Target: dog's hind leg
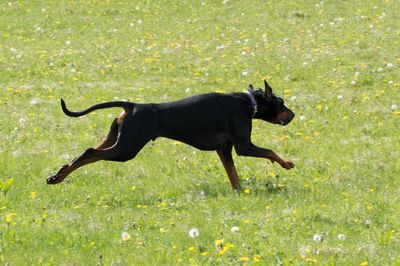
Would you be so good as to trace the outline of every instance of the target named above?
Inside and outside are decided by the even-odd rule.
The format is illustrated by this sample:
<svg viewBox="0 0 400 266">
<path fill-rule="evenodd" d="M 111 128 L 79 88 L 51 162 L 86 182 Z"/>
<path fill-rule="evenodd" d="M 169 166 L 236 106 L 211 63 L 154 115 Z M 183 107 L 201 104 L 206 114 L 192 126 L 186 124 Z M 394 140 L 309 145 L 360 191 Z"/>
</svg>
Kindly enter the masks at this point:
<svg viewBox="0 0 400 266">
<path fill-rule="evenodd" d="M 91 148 L 88 149 L 78 157 L 74 159 L 71 163 L 63 166 L 55 175 L 51 176 L 47 179 L 47 184 L 56 184 L 61 182 L 73 171 L 85 165 L 96 162 L 100 160 L 114 161 L 123 162 L 134 158 L 136 155 L 152 137 L 146 129 L 151 125 L 148 120 L 146 121 L 139 119 L 134 119 L 134 117 L 130 117 L 129 119 L 124 119 L 119 126 L 119 120 L 114 120 L 109 133 L 105 141 L 97 149 Z M 115 140 L 116 139 L 115 143 L 108 147 L 107 146 Z M 144 125 L 140 126 L 140 122 L 144 122 Z"/>
<path fill-rule="evenodd" d="M 226 171 L 232 186 L 234 190 L 240 190 L 241 188 L 240 180 L 236 171 L 232 156 L 232 144 L 229 145 L 231 146 L 221 149 L 217 150 L 217 152 L 224 167 Z"/>
<path fill-rule="evenodd" d="M 114 145 L 116 142 L 118 138 L 118 129 L 119 125 L 118 122 L 118 118 L 115 118 L 110 127 L 110 130 L 108 134 L 107 135 L 106 139 L 104 139 L 103 143 L 96 148 L 97 149 L 105 149 L 110 147 Z"/>
</svg>

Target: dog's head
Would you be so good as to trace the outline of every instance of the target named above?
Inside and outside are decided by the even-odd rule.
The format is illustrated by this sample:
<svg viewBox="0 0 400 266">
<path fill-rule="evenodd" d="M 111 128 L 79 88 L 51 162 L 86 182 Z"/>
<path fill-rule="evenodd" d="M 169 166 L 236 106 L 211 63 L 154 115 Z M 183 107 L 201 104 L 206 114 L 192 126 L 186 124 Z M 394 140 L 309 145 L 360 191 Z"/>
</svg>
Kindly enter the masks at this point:
<svg viewBox="0 0 400 266">
<path fill-rule="evenodd" d="M 295 115 L 291 110 L 284 105 L 284 100 L 273 93 L 272 89 L 269 85 L 266 80 L 264 80 L 265 90 L 263 90 L 260 88 L 254 90 L 251 84 L 248 89 L 253 95 L 257 103 L 257 112 L 254 117 L 260 119 L 267 121 L 274 124 L 278 124 L 284 126 L 290 123 L 293 119 Z"/>
</svg>

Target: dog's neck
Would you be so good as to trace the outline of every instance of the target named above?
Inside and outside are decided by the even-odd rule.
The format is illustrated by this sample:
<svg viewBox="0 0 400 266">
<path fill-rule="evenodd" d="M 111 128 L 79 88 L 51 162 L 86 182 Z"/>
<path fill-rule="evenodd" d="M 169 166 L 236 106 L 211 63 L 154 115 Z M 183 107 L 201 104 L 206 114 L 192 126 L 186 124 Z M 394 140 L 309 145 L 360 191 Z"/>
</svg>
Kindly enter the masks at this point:
<svg viewBox="0 0 400 266">
<path fill-rule="evenodd" d="M 249 100 L 250 99 L 253 110 L 253 114 L 252 117 L 254 118 L 258 111 L 258 105 L 256 100 L 254 96 L 250 91 L 247 90 L 243 92 L 248 96 Z"/>
</svg>

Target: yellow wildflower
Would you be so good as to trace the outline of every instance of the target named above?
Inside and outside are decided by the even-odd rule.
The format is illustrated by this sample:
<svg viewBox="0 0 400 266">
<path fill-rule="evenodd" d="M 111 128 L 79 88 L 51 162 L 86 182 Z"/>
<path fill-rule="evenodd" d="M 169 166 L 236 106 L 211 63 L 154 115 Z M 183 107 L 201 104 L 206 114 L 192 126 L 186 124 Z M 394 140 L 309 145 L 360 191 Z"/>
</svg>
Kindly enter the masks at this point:
<svg viewBox="0 0 400 266">
<path fill-rule="evenodd" d="M 267 176 L 268 175 L 270 177 L 276 178 L 277 176 L 277 174 L 273 172 L 268 172 Z"/>
<path fill-rule="evenodd" d="M 219 251 L 219 255 L 223 255 L 227 251 L 233 247 L 234 247 L 234 245 L 230 243 L 227 243 L 227 244 L 223 246 L 223 248 Z"/>
<path fill-rule="evenodd" d="M 243 262 L 246 262 L 250 260 L 249 257 L 245 256 L 241 257 L 238 259 Z"/>
<path fill-rule="evenodd" d="M 130 240 L 131 238 L 130 234 L 127 232 L 123 232 L 122 231 L 121 236 L 122 243 L 124 243 Z"/>
<path fill-rule="evenodd" d="M 224 239 L 218 239 L 216 240 L 215 241 L 215 246 L 219 247 L 220 245 L 221 247 L 224 242 Z"/>
<path fill-rule="evenodd" d="M 253 261 L 256 263 L 261 261 L 261 256 L 260 255 L 256 255 L 253 257 Z"/>
<path fill-rule="evenodd" d="M 5 219 L 6 223 L 11 223 L 13 217 L 17 215 L 17 214 L 13 212 L 8 214 L 5 216 Z"/>
<path fill-rule="evenodd" d="M 36 198 L 37 194 L 37 192 L 33 191 L 29 194 L 31 195 L 29 196 L 32 200 Z"/>
</svg>

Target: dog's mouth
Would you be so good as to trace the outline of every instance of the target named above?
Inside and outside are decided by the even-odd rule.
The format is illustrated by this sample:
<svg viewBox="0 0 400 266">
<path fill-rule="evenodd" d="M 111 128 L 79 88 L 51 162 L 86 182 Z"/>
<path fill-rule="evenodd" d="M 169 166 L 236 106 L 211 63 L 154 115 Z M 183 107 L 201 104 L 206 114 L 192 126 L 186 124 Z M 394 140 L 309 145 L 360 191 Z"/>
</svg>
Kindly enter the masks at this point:
<svg viewBox="0 0 400 266">
<path fill-rule="evenodd" d="M 282 116 L 283 117 L 278 117 L 277 124 L 279 124 L 281 126 L 285 126 L 289 124 L 294 118 L 295 116 L 293 112 L 291 111 L 289 111 L 288 115 Z"/>
<path fill-rule="evenodd" d="M 282 126 L 286 126 L 289 122 L 287 122 L 283 120 L 279 120 L 278 123 L 278 124 Z"/>
<path fill-rule="evenodd" d="M 293 119 L 294 118 L 291 118 L 286 120 L 282 119 L 278 120 L 276 124 L 280 125 L 281 126 L 285 126 L 289 124 Z"/>
</svg>

